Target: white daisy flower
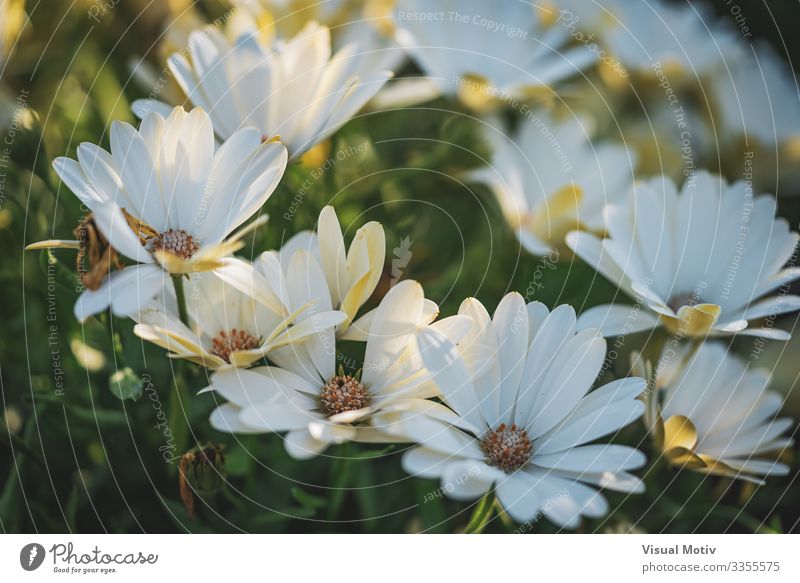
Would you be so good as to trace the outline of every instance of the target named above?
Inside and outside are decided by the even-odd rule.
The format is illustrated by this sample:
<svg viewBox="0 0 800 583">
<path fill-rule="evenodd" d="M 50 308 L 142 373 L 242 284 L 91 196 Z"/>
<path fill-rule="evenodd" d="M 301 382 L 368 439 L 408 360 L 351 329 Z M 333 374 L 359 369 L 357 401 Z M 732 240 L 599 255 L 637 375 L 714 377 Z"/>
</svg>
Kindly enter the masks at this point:
<svg viewBox="0 0 800 583">
<path fill-rule="evenodd" d="M 516 0 L 490 4 L 482 0 L 441 0 L 434 2 L 419 0 L 397 0 L 394 14 L 397 39 L 428 77 L 437 84 L 442 94 L 459 97 L 470 107 L 483 110 L 513 99 L 528 99 L 544 89 L 574 74 L 595 60 L 595 55 L 584 47 L 567 48 L 569 33 L 562 27 L 544 25 L 552 16 L 552 9 L 548 9 L 546 15 L 529 3 Z"/>
<path fill-rule="evenodd" d="M 210 419 L 212 426 L 222 431 L 252 433 L 286 432 L 285 448 L 292 457 L 303 459 L 317 455 L 330 444 L 351 441 L 397 441 L 372 424 L 373 417 L 395 410 L 423 410 L 429 403 L 423 399 L 437 394 L 437 388 L 421 361 L 416 339 L 420 330 L 432 322 L 438 312 L 430 312 L 430 302 L 425 300 L 421 286 L 415 281 L 403 281 L 390 290 L 378 307 L 367 336 L 364 361 L 360 371 L 337 367 L 337 341 L 332 327 L 301 344 L 288 346 L 272 352 L 268 357 L 272 365 L 248 370 L 215 372 L 208 389 L 216 392 L 228 401 L 213 412 Z M 437 325 L 442 329 L 463 326 L 463 319 L 448 319 Z"/>
<path fill-rule="evenodd" d="M 726 346 L 716 341 L 702 344 L 693 354 L 689 345 L 681 353 L 665 352 L 660 359 L 665 364 L 655 380 L 659 398 L 653 401 L 661 410 L 655 412 L 652 427 L 658 446 L 670 464 L 686 467 L 695 471 L 764 484 L 763 477 L 769 475 L 787 475 L 789 466 L 775 461 L 775 455 L 793 444 L 793 439 L 784 435 L 794 424 L 790 418 L 775 418 L 783 402 L 783 397 L 777 392 L 767 390 L 769 371 L 765 369 L 750 369 L 747 363 L 729 352 Z"/>
<path fill-rule="evenodd" d="M 367 314 L 350 328 L 359 310 L 373 294 L 383 272 L 385 255 L 385 236 L 382 224 L 372 221 L 357 230 L 348 250 L 346 250 L 342 231 L 335 210 L 329 205 L 320 212 L 317 233 L 301 232 L 290 239 L 278 253 L 264 254 L 261 260 L 252 265 L 235 259 L 226 261 L 225 267 L 217 271 L 219 277 L 265 304 L 271 300 L 260 295 L 260 290 L 269 288 L 274 284 L 270 280 L 278 264 L 285 270 L 298 249 L 311 253 L 321 267 L 324 277 L 318 293 L 334 308 L 344 313 L 345 317 L 337 327 L 337 335 L 349 339 L 365 340 L 364 334 L 373 313 Z M 265 267 L 268 260 L 270 267 Z"/>
<path fill-rule="evenodd" d="M 91 212 L 94 224 L 115 251 L 136 263 L 107 275 L 98 289 L 87 289 L 79 297 L 74 310 L 77 318 L 83 320 L 110 307 L 115 314 L 126 316 L 135 314 L 162 290 L 168 275 L 208 271 L 220 266 L 220 260 L 242 246 L 241 236 L 258 222 L 228 238 L 231 233 L 259 210 L 275 189 L 287 165 L 286 147 L 277 143 L 263 143 L 257 129 L 245 129 L 235 132 L 224 144 L 216 147 L 210 119 L 202 109 L 197 108 L 188 113 L 178 106 L 165 118 L 156 113 L 145 116 L 138 131 L 127 123 L 114 122 L 111 129 L 111 154 L 94 144 L 84 143 L 78 147 L 78 161 L 58 157 L 53 165 L 60 178 Z M 58 246 L 78 247 L 79 242 L 45 241 L 32 245 L 28 249 Z"/>
<path fill-rule="evenodd" d="M 739 333 L 786 340 L 790 334 L 772 327 L 749 327 L 749 321 L 774 317 L 800 308 L 800 296 L 772 293 L 800 276 L 800 268 L 784 266 L 793 256 L 798 239 L 786 220 L 776 217 L 776 200 L 770 195 L 754 196 L 745 181 L 729 184 L 720 177 L 700 171 L 688 179 L 679 193 L 671 179 L 657 178 L 635 185 L 629 204 L 612 204 L 604 209 L 608 235 L 603 239 L 586 232 L 573 232 L 567 235 L 567 243 L 574 252 L 636 301 L 636 306 L 606 305 L 593 307 L 580 316 L 583 326 L 601 328 L 606 336 L 630 333 L 650 329 L 662 324 L 673 334 L 698 337 Z"/>
<path fill-rule="evenodd" d="M 421 444 L 403 455 L 403 467 L 412 475 L 441 479 L 443 492 L 458 500 L 474 500 L 493 489 L 506 512 L 516 521 L 526 522 L 541 512 L 559 526 L 575 528 L 582 517 L 602 517 L 608 510 L 607 501 L 592 485 L 625 492 L 642 492 L 644 483 L 628 472 L 644 465 L 645 456 L 631 446 L 587 443 L 616 432 L 642 415 L 644 403 L 636 397 L 646 389 L 644 379 L 626 377 L 590 392 L 605 359 L 606 342 L 594 328 L 577 332 L 575 311 L 565 304 L 551 311 L 538 301 L 526 305 L 520 294 L 510 293 L 501 302 L 492 319 L 477 300 L 467 299 L 458 312 L 472 318 L 471 330 L 456 344 L 435 328 L 420 331 L 419 344 L 425 364 L 434 374 L 448 408 L 442 406 L 422 416 L 418 412 L 392 415 L 393 431 Z"/>
<path fill-rule="evenodd" d="M 136 335 L 170 351 L 170 357 L 186 359 L 214 370 L 250 366 L 276 349 L 291 344 L 299 343 L 344 319 L 344 313 L 330 310 L 320 312 L 315 306 L 318 299 L 293 296 L 280 290 L 305 290 L 310 288 L 310 280 L 319 269 L 297 253 L 285 275 L 279 272 L 273 282 L 276 288 L 271 305 L 278 309 L 271 309 L 259 303 L 211 273 L 202 273 L 182 281 L 189 321 L 188 326 L 182 323 L 173 294 L 169 291 L 138 316 L 139 323 L 133 328 Z M 311 265 L 308 271 L 302 270 Z"/>
<path fill-rule="evenodd" d="M 231 42 L 217 28 L 209 28 L 191 33 L 189 41 L 189 59 L 180 53 L 173 54 L 168 61 L 169 67 L 190 101 L 208 111 L 218 136 L 225 140 L 241 127 L 251 126 L 258 129 L 263 139 L 278 139 L 286 145 L 292 158 L 296 157 L 333 133 L 356 114 L 381 88 L 392 75 L 390 71 L 370 70 L 365 67 L 365 53 L 355 44 L 348 45 L 332 55 L 330 29 L 311 21 L 293 38 L 267 45 L 262 41 L 256 27 Z M 167 107 L 164 103 L 148 100 L 138 100 L 132 105 L 138 115 Z"/>
<path fill-rule="evenodd" d="M 717 114 L 714 121 L 720 128 L 722 146 L 727 149 L 733 148 L 735 163 L 742 164 L 742 150 L 753 155 L 752 169 L 759 184 L 772 185 L 790 182 L 795 186 L 800 180 L 798 165 L 800 158 L 800 101 L 794 73 L 789 64 L 768 43 L 753 43 L 753 52 L 746 53 L 713 76 L 709 91 Z"/>
<path fill-rule="evenodd" d="M 605 205 L 623 198 L 633 182 L 635 158 L 625 147 L 608 142 L 593 142 L 586 127 L 579 119 L 570 118 L 557 122 L 545 113 L 541 112 L 523 120 L 518 130 L 508 137 L 498 121 L 490 121 L 483 134 L 493 149 L 491 165 L 471 173 L 472 178 L 489 186 L 497 197 L 504 215 L 524 248 L 532 254 L 543 256 L 562 246 L 565 234 L 579 226 L 599 232 L 604 228 L 602 210 Z"/>
<path fill-rule="evenodd" d="M 611 10 L 618 25 L 603 28 L 603 37 L 610 52 L 629 70 L 652 78 L 657 69 L 661 69 L 674 84 L 682 78 L 690 79 L 709 74 L 724 66 L 726 61 L 734 62 L 743 52 L 743 44 L 735 28 L 726 21 L 716 16 L 711 6 L 694 4 L 677 4 L 653 0 L 647 2 L 615 2 Z"/>
</svg>

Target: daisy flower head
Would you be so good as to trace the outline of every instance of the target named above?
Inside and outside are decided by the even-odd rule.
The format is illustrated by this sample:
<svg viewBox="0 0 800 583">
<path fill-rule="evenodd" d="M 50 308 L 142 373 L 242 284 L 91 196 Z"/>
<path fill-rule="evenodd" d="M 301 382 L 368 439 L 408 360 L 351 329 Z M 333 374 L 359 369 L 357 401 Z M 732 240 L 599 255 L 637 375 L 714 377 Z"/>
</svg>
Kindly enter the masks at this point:
<svg viewBox="0 0 800 583">
<path fill-rule="evenodd" d="M 642 415 L 644 403 L 636 397 L 646 389 L 644 379 L 624 378 L 590 391 L 604 362 L 606 342 L 596 329 L 578 330 L 574 309 L 566 304 L 551 311 L 538 301 L 526 305 L 519 293 L 505 295 L 492 318 L 477 300 L 467 299 L 458 312 L 471 318 L 471 327 L 458 343 L 436 328 L 420 332 L 420 346 L 425 364 L 432 371 L 447 406 L 425 415 L 408 413 L 395 419 L 394 431 L 419 445 L 403 454 L 403 467 L 412 475 L 441 479 L 443 492 L 458 500 L 474 500 L 493 489 L 507 514 L 518 522 L 527 522 L 540 512 L 560 527 L 576 528 L 582 517 L 602 517 L 609 508 L 596 486 L 624 492 L 642 492 L 644 483 L 628 472 L 644 465 L 646 457 L 631 446 L 589 443 L 619 430 Z"/>
<path fill-rule="evenodd" d="M 508 136 L 499 120 L 489 120 L 483 134 L 493 150 L 491 165 L 470 173 L 472 178 L 487 185 L 495 193 L 504 215 L 524 248 L 533 255 L 544 256 L 562 248 L 565 235 L 579 226 L 592 231 L 601 231 L 604 227 L 602 209 L 608 203 L 622 198 L 632 185 L 635 158 L 625 147 L 608 142 L 594 143 L 585 125 L 577 117 L 557 121 L 544 112 L 538 112 L 522 121 L 517 131 Z"/>
<path fill-rule="evenodd" d="M 138 130 L 126 123 L 114 122 L 110 131 L 111 153 L 89 142 L 78 145 L 77 160 L 61 157 L 52 163 L 61 180 L 91 212 L 91 223 L 116 254 L 134 262 L 100 279 L 96 289 L 86 289 L 79 297 L 74 309 L 77 319 L 83 320 L 110 307 L 116 315 L 133 316 L 163 289 L 167 276 L 210 271 L 221 265 L 219 260 L 242 247 L 242 235 L 264 221 L 258 221 L 228 237 L 258 211 L 277 187 L 287 164 L 286 148 L 280 143 L 263 143 L 257 129 L 243 129 L 233 133 L 227 141 L 219 145 L 215 141 L 210 118 L 202 109 L 196 108 L 189 112 L 177 106 L 165 118 L 159 113 L 148 114 L 142 121 Z M 45 241 L 32 245 L 28 249 L 58 246 L 80 247 L 82 242 Z"/>
<path fill-rule="evenodd" d="M 299 250 L 311 255 L 315 266 L 319 266 L 322 277 L 311 281 L 316 286 L 314 293 L 333 309 L 341 311 L 345 316 L 336 328 L 337 335 L 350 340 L 365 340 L 364 333 L 375 311 L 366 314 L 354 322 L 359 310 L 373 294 L 383 272 L 386 246 L 384 230 L 380 223 L 371 221 L 359 228 L 347 249 L 342 230 L 333 206 L 326 206 L 319 215 L 317 232 L 303 231 L 290 238 L 278 252 L 269 252 L 262 255 L 260 260 L 251 264 L 235 259 L 226 260 L 224 268 L 215 271 L 219 277 L 268 306 L 275 306 L 274 295 L 275 282 L 281 280 L 280 271 L 289 269 L 290 263 Z"/>
<path fill-rule="evenodd" d="M 751 369 L 746 362 L 730 353 L 724 344 L 712 341 L 704 343 L 693 354 L 690 346 L 677 353 L 665 351 L 662 355 L 655 382 L 658 398 L 653 400 L 655 407 L 651 427 L 660 450 L 670 464 L 703 473 L 741 479 L 762 484 L 767 475 L 787 475 L 789 467 L 776 461 L 776 455 L 794 443 L 785 433 L 793 426 L 793 419 L 776 418 L 784 399 L 778 392 L 767 390 L 770 372 L 765 369 Z M 664 362 L 670 356 L 672 362 Z"/>
<path fill-rule="evenodd" d="M 300 343 L 345 319 L 343 313 L 331 310 L 320 311 L 314 307 L 316 299 L 297 295 L 281 294 L 281 289 L 309 289 L 309 281 L 319 269 L 302 262 L 302 258 L 299 254 L 285 276 L 279 272 L 272 274 L 275 289 L 270 298 L 269 308 L 212 273 L 202 273 L 181 280 L 187 304 L 188 326 L 181 322 L 178 309 L 171 288 L 167 288 L 163 297 L 156 300 L 137 317 L 139 322 L 134 329 L 135 334 L 170 351 L 170 357 L 187 359 L 212 370 L 249 367 L 276 349 L 294 343 Z M 259 265 L 266 264 L 266 259 L 259 259 Z M 260 297 L 271 292 L 265 290 Z M 307 272 L 301 267 L 309 267 Z"/>
<path fill-rule="evenodd" d="M 417 343 L 418 332 L 432 323 L 439 309 L 425 297 L 418 282 L 407 280 L 395 285 L 379 304 L 367 332 L 362 366 L 353 366 L 341 359 L 337 340 L 332 326 L 302 343 L 289 345 L 269 353 L 270 365 L 247 370 L 215 372 L 208 389 L 228 400 L 213 412 L 210 419 L 212 426 L 221 431 L 240 433 L 285 433 L 285 448 L 292 457 L 302 459 L 316 456 L 331 444 L 351 441 L 374 442 L 398 441 L 372 420 L 396 410 L 416 409 L 427 404 L 426 398 L 438 394 L 431 375 L 422 363 Z"/>
<path fill-rule="evenodd" d="M 488 4 L 482 0 L 440 0 L 433 2 L 418 0 L 398 0 L 395 6 L 394 17 L 398 42 L 444 95 L 457 97 L 468 106 L 479 111 L 490 109 L 514 99 L 528 99 L 540 94 L 549 87 L 575 74 L 595 60 L 595 55 L 584 47 L 569 48 L 569 32 L 562 27 L 545 25 L 554 15 L 553 9 L 535 7 L 527 2 L 516 0 Z"/>
<path fill-rule="evenodd" d="M 793 257 L 798 239 L 786 220 L 776 217 L 776 200 L 770 195 L 755 196 L 744 181 L 729 184 L 721 177 L 700 171 L 686 180 L 680 192 L 670 179 L 661 177 L 635 184 L 628 204 L 611 204 L 604 209 L 608 235 L 602 238 L 589 233 L 576 231 L 567 235 L 567 244 L 575 253 L 637 302 L 635 306 L 607 305 L 593 307 L 581 315 L 582 325 L 601 328 L 606 336 L 631 333 L 662 326 L 679 337 L 697 337 L 728 335 L 737 333 L 786 340 L 790 334 L 771 326 L 774 316 L 800 309 L 800 296 L 772 293 L 800 276 L 800 269 L 786 266 Z M 768 318 L 765 327 L 750 326 L 750 321 Z"/>
<path fill-rule="evenodd" d="M 262 39 L 255 22 L 231 42 L 219 28 L 211 27 L 193 32 L 189 37 L 188 56 L 177 52 L 168 59 L 168 66 L 190 101 L 208 111 L 216 134 L 225 140 L 240 128 L 250 126 L 256 128 L 264 140 L 278 139 L 285 144 L 291 157 L 295 158 L 332 134 L 354 116 L 383 86 L 392 75 L 390 71 L 369 68 L 368 54 L 356 44 L 349 44 L 333 54 L 329 28 L 312 21 L 293 37 L 268 43 Z M 139 100 L 132 105 L 135 112 L 140 115 L 169 107 L 162 103 L 150 100 Z"/>
</svg>

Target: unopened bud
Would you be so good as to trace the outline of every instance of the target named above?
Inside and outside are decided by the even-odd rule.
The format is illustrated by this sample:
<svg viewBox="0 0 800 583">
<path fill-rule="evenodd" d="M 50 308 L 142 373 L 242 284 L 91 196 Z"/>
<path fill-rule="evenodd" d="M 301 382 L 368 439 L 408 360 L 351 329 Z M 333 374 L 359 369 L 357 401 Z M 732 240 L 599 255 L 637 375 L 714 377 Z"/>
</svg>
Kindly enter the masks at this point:
<svg viewBox="0 0 800 583">
<path fill-rule="evenodd" d="M 224 471 L 225 459 L 222 446 L 208 442 L 204 447 L 199 445 L 186 453 L 181 457 L 179 465 L 179 479 L 180 497 L 190 517 L 194 518 L 195 508 L 195 494 L 202 498 L 211 497 L 219 491 L 224 483 Z"/>
</svg>

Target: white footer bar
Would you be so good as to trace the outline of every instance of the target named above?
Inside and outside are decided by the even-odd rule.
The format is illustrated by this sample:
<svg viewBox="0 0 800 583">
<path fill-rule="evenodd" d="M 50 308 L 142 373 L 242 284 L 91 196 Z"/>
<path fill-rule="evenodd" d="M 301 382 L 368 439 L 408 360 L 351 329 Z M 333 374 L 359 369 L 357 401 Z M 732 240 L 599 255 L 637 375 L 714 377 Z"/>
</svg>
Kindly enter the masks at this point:
<svg viewBox="0 0 800 583">
<path fill-rule="evenodd" d="M 141 583 L 147 579 L 185 583 L 210 581 L 230 583 L 240 576 L 256 576 L 258 581 L 318 581 L 326 583 L 359 581 L 422 583 L 442 575 L 442 581 L 499 581 L 514 577 L 521 581 L 542 581 L 546 575 L 572 581 L 576 577 L 591 577 L 591 581 L 657 581 L 681 577 L 681 581 L 800 581 L 800 538 L 790 535 L 431 535 L 4 535 L 0 537 L 0 578 L 1 582 L 65 580 L 96 580 Z"/>
</svg>

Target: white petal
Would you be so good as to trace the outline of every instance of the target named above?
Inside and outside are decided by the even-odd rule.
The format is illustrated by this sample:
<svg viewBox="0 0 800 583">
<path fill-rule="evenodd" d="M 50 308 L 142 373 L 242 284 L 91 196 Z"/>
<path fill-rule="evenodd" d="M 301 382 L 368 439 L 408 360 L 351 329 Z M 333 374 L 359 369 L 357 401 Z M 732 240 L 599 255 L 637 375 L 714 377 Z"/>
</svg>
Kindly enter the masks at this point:
<svg viewBox="0 0 800 583">
<path fill-rule="evenodd" d="M 599 329 L 605 337 L 631 334 L 657 327 L 659 323 L 658 317 L 648 311 L 642 310 L 640 306 L 602 305 L 588 309 L 579 316 L 576 326 L 578 330 L 593 328 Z"/>
<path fill-rule="evenodd" d="M 303 430 L 291 431 L 285 436 L 284 443 L 285 448 L 288 454 L 295 459 L 302 460 L 313 458 L 324 450 L 328 446 L 327 442 L 314 439 L 309 433 L 307 429 L 301 429 Z"/>
</svg>

